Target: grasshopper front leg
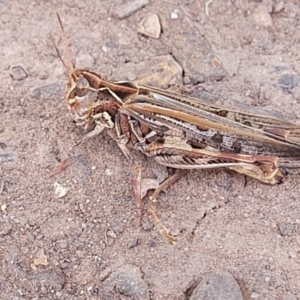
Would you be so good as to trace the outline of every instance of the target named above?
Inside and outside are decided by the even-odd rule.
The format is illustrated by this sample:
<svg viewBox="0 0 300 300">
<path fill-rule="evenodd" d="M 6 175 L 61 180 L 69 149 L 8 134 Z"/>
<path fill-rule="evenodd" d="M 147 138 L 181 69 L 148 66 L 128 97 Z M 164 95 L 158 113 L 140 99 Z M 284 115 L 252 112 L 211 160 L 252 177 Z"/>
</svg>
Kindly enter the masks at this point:
<svg viewBox="0 0 300 300">
<path fill-rule="evenodd" d="M 115 140 L 118 145 L 118 146 L 125 156 L 126 158 L 131 160 L 135 165 L 135 169 L 137 173 L 136 186 L 136 197 L 137 207 L 138 223 L 139 227 L 141 225 L 142 213 L 142 207 L 141 184 L 141 167 L 139 163 L 134 160 L 128 147 L 127 146 L 130 140 L 129 136 L 130 136 L 129 128 L 127 125 L 128 123 L 126 122 L 127 116 L 123 115 L 117 115 L 114 128 L 108 130 L 108 134 L 112 137 L 111 138 Z M 122 122 L 122 118 L 124 122 Z"/>
</svg>

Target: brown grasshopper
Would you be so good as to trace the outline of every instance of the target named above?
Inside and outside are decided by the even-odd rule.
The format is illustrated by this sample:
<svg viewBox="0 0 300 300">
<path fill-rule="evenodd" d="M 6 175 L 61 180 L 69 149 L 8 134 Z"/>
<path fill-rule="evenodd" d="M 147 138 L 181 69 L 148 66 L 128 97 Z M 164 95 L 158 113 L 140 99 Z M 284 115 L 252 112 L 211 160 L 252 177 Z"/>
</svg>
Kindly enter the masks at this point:
<svg viewBox="0 0 300 300">
<path fill-rule="evenodd" d="M 74 70 L 69 56 L 69 78 L 66 95 L 66 104 L 76 124 L 89 131 L 77 144 L 87 139 L 99 135 L 104 129 L 114 139 L 126 158 L 133 160 L 130 149 L 136 149 L 165 166 L 179 170 L 156 189 L 148 208 L 149 216 L 162 235 L 172 244 L 177 240 L 160 221 L 157 214 L 155 205 L 159 192 L 164 188 L 179 178 L 189 169 L 222 168 L 230 169 L 254 178 L 264 183 L 273 185 L 281 182 L 285 176 L 287 168 L 300 168 L 300 126 L 280 117 L 276 117 L 265 113 L 257 113 L 242 111 L 209 104 L 204 100 L 183 95 L 152 87 L 137 85 L 131 82 L 113 82 L 106 80 L 96 73 L 85 69 Z M 140 191 L 141 173 L 139 168 L 137 198 L 140 217 L 141 213 L 141 196 Z M 68 51 L 67 42 L 61 21 L 58 17 L 65 43 Z"/>
</svg>

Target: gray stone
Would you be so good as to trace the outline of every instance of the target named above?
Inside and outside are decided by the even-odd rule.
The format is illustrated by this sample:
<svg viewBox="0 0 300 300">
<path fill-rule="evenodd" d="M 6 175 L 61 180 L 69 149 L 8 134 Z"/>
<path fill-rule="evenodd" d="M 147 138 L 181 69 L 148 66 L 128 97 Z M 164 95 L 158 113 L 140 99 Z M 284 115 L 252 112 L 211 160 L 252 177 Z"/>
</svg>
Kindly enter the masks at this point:
<svg viewBox="0 0 300 300">
<path fill-rule="evenodd" d="M 32 97 L 36 99 L 48 99 L 46 100 L 53 99 L 63 99 L 64 95 L 65 85 L 61 83 L 55 83 L 48 85 L 44 86 L 34 89 L 32 93 Z"/>
<path fill-rule="evenodd" d="M 50 269 L 36 274 L 32 277 L 32 281 L 37 284 L 42 288 L 46 288 L 44 289 L 49 290 L 53 289 L 56 290 L 60 290 L 63 288 L 65 281 L 65 277 L 63 271 L 58 268 L 54 268 L 56 269 Z"/>
<path fill-rule="evenodd" d="M 93 281 L 97 272 L 97 265 L 95 259 L 92 257 L 85 257 L 80 263 L 80 264 L 77 268 L 73 270 L 72 279 L 76 284 L 80 285 L 84 285 L 89 283 Z"/>
<path fill-rule="evenodd" d="M 243 300 L 242 294 L 238 285 L 235 279 L 230 273 L 226 272 L 215 272 L 206 274 L 202 280 L 195 289 L 191 295 L 190 300 Z"/>
<path fill-rule="evenodd" d="M 0 154 L 0 166 L 5 163 L 10 162 L 14 162 L 16 159 L 17 161 L 18 155 L 14 153 L 2 153 L 4 154 Z"/>
<path fill-rule="evenodd" d="M 28 76 L 26 71 L 20 66 L 16 66 L 11 68 L 10 73 L 11 77 L 15 80 L 20 81 L 24 79 Z"/>
<path fill-rule="evenodd" d="M 111 274 L 110 276 L 97 287 L 95 291 L 103 300 L 114 299 L 116 292 L 129 298 L 133 300 L 149 300 L 150 298 L 147 286 L 146 285 L 142 278 L 142 275 L 140 269 L 132 265 L 124 265 Z"/>
<path fill-rule="evenodd" d="M 140 9 L 144 6 L 148 4 L 149 4 L 149 0 L 136 0 L 131 2 L 130 2 L 120 6 L 113 12 L 113 15 L 120 19 L 123 19 L 129 16 Z"/>
<path fill-rule="evenodd" d="M 255 8 L 252 14 L 251 16 L 250 14 L 250 19 L 255 25 L 265 27 L 271 27 L 273 26 L 272 19 L 269 12 L 268 13 L 268 9 L 265 4 L 261 3 L 259 3 Z"/>
<path fill-rule="evenodd" d="M 298 74 L 283 74 L 278 80 L 278 86 L 283 90 L 287 92 L 289 92 L 297 86 L 299 82 L 299 78 Z"/>
<path fill-rule="evenodd" d="M 0 142 L 0 148 L 3 150 L 7 148 L 7 146 L 4 142 Z"/>
<path fill-rule="evenodd" d="M 134 82 L 138 84 L 144 85 L 148 85 L 157 87 L 162 88 L 167 86 L 170 84 L 182 84 L 182 69 L 180 65 L 170 54 L 165 56 L 159 56 L 147 62 L 143 62 L 137 65 L 137 73 L 142 75 L 137 78 Z"/>
<path fill-rule="evenodd" d="M 76 58 L 76 69 L 92 69 L 94 68 L 95 60 L 93 56 L 91 54 L 87 53 L 80 53 Z"/>
<path fill-rule="evenodd" d="M 220 60 L 213 51 L 208 41 L 203 37 L 193 22 L 192 24 L 187 17 L 183 16 L 180 20 L 180 22 L 167 18 L 161 17 L 161 20 L 166 46 L 172 49 L 172 55 L 175 59 L 182 67 L 185 73 L 185 76 L 189 78 L 190 82 L 194 84 L 205 82 L 209 79 L 216 80 L 221 80 L 227 73 Z M 189 44 L 189 47 L 185 46 Z"/>
<path fill-rule="evenodd" d="M 280 224 L 279 226 L 280 232 L 282 236 L 286 236 L 291 235 L 294 229 L 294 225 L 292 224 Z"/>
</svg>

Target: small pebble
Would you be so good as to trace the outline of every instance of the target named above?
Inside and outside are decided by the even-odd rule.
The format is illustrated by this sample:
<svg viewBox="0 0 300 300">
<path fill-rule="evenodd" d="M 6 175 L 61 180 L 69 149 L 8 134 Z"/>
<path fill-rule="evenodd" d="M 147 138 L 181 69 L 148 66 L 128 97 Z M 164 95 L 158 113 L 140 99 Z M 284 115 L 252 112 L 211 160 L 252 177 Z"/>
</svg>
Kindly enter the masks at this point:
<svg viewBox="0 0 300 300">
<path fill-rule="evenodd" d="M 263 3 L 264 4 L 266 8 L 268 13 L 272 13 L 273 9 L 273 1 L 271 0 L 263 0 L 262 4 Z"/>
<path fill-rule="evenodd" d="M 13 162 L 17 160 L 18 158 L 18 156 L 14 153 L 2 153 L 4 154 L 0 154 L 0 166 L 5 163 L 9 162 Z"/>
<path fill-rule="evenodd" d="M 171 13 L 171 19 L 178 19 L 179 18 L 178 13 L 174 11 L 174 12 Z"/>
<path fill-rule="evenodd" d="M 273 13 L 278 13 L 282 11 L 283 9 L 284 11 L 285 5 L 283 1 L 280 2 L 275 4 L 274 6 Z"/>
<path fill-rule="evenodd" d="M 108 52 L 108 47 L 105 45 L 103 45 L 102 48 L 101 48 L 104 53 Z"/>
<path fill-rule="evenodd" d="M 65 241 L 60 241 L 59 246 L 61 247 L 59 248 L 66 249 L 67 247 L 67 242 Z"/>
<path fill-rule="evenodd" d="M 28 221 L 29 226 L 33 227 L 33 226 L 37 225 L 36 224 L 35 220 L 32 219 Z"/>
<path fill-rule="evenodd" d="M 48 100 L 52 99 L 56 99 L 60 98 L 63 93 L 64 89 L 64 87 L 63 83 L 56 83 L 48 85 L 47 85 L 34 89 L 31 94 L 33 98 L 38 99 L 39 99 L 43 98 Z"/>
<path fill-rule="evenodd" d="M 57 198 L 62 198 L 67 195 L 68 191 L 69 191 L 68 188 L 64 187 L 60 184 L 57 182 L 54 183 L 55 194 Z"/>
<path fill-rule="evenodd" d="M 16 67 L 12 67 L 10 71 L 10 74 L 13 79 L 16 80 L 20 81 L 28 77 L 28 76 L 25 70 L 20 66 L 14 66 Z"/>
<path fill-rule="evenodd" d="M 157 39 L 160 37 L 161 29 L 161 25 L 158 16 L 155 14 L 153 13 L 142 19 L 138 26 L 138 33 L 147 36 Z"/>
<path fill-rule="evenodd" d="M 19 295 L 23 297 L 25 295 L 25 291 L 22 289 L 18 289 L 17 291 Z"/>
<path fill-rule="evenodd" d="M 116 9 L 113 13 L 114 16 L 120 19 L 123 19 L 131 15 L 135 12 L 142 8 L 144 6 L 148 4 L 149 4 L 149 0 L 136 0 L 131 2 L 130 2 L 120 6 Z"/>
<path fill-rule="evenodd" d="M 148 223 L 144 223 L 142 226 L 142 227 L 144 231 L 149 231 L 153 229 L 154 227 L 153 223 L 149 222 Z"/>
<path fill-rule="evenodd" d="M 251 299 L 259 299 L 260 298 L 260 294 L 254 292 L 254 294 L 253 292 L 250 296 Z"/>
<path fill-rule="evenodd" d="M 7 224 L 3 226 L 2 224 L 2 228 L 0 230 L 0 236 L 4 236 L 10 234 L 12 230 L 12 226 L 11 224 Z"/>
<path fill-rule="evenodd" d="M 105 172 L 105 173 L 107 176 L 111 176 L 113 173 L 114 172 L 110 169 L 106 169 Z"/>
<path fill-rule="evenodd" d="M 47 256 L 43 254 L 44 255 L 40 255 L 38 258 L 34 260 L 33 264 L 36 266 L 37 266 L 41 265 L 46 266 L 48 265 L 48 261 Z"/>
<path fill-rule="evenodd" d="M 226 272 L 218 271 L 220 272 L 212 272 L 204 275 L 202 280 L 196 287 L 191 295 L 190 300 L 208 299 L 221 300 L 227 299 L 236 300 L 241 300 L 243 299 L 241 291 L 238 284 L 235 279 L 230 273 Z"/>
<path fill-rule="evenodd" d="M 272 27 L 273 25 L 272 19 L 265 4 L 261 3 L 258 3 L 251 16 L 250 15 L 250 19 L 258 26 L 267 27 Z"/>
<path fill-rule="evenodd" d="M 297 74 L 289 73 L 291 74 L 282 74 L 278 80 L 278 86 L 284 91 L 289 92 L 295 88 L 297 86 L 298 86 L 300 79 L 299 75 Z"/>
<path fill-rule="evenodd" d="M 280 232 L 282 236 L 286 236 L 291 235 L 294 229 L 294 225 L 292 224 L 280 224 L 279 227 Z"/>
<path fill-rule="evenodd" d="M 123 265 L 108 276 L 104 277 L 97 285 L 97 289 L 98 299 L 116 299 L 116 291 L 118 291 L 118 299 L 130 299 L 149 300 L 150 298 L 148 286 L 143 279 L 143 275 L 140 269 L 132 265 Z"/>
<path fill-rule="evenodd" d="M 141 242 L 139 238 L 137 238 L 133 240 L 129 243 L 128 248 L 129 249 L 131 249 L 137 247 L 140 243 Z"/>
<path fill-rule="evenodd" d="M 49 76 L 48 72 L 44 71 L 41 71 L 39 74 L 39 78 L 42 80 L 46 80 Z"/>
<path fill-rule="evenodd" d="M 295 259 L 297 257 L 297 253 L 294 251 L 289 251 L 288 253 L 290 257 L 290 258 Z"/>
<path fill-rule="evenodd" d="M 110 230 L 108 231 L 107 232 L 107 236 L 114 238 L 117 238 L 117 235 L 115 234 L 116 233 Z"/>
<path fill-rule="evenodd" d="M 82 53 L 78 55 L 76 59 L 76 68 L 79 69 L 93 69 L 95 62 L 95 60 L 93 56 L 87 53 Z"/>
<path fill-rule="evenodd" d="M 0 142 L 0 147 L 3 151 L 4 150 L 8 147 L 7 146 L 4 142 Z"/>
</svg>

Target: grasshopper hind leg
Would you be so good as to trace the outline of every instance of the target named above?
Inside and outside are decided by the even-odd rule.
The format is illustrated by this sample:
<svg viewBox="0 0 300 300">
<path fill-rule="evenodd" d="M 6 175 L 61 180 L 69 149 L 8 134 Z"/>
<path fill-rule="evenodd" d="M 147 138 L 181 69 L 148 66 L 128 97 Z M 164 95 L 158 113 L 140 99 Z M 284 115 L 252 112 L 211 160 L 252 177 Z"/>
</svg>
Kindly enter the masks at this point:
<svg viewBox="0 0 300 300">
<path fill-rule="evenodd" d="M 240 166 L 235 166 L 229 167 L 227 168 L 233 170 L 241 174 L 243 174 L 256 179 L 264 183 L 273 185 L 278 184 L 282 182 L 286 174 L 287 173 L 278 168 L 276 168 L 272 170 L 267 170 L 269 169 L 265 167 L 267 166 L 262 166 L 251 164 L 244 164 Z"/>
<path fill-rule="evenodd" d="M 169 229 L 164 226 L 161 221 L 156 208 L 156 205 L 158 201 L 158 196 L 161 191 L 177 181 L 189 171 L 187 170 L 177 169 L 175 173 L 158 186 L 155 190 L 152 196 L 148 205 L 148 214 L 150 219 L 161 235 L 166 239 L 168 243 L 173 245 L 177 242 L 177 238 L 171 233 Z"/>
</svg>

